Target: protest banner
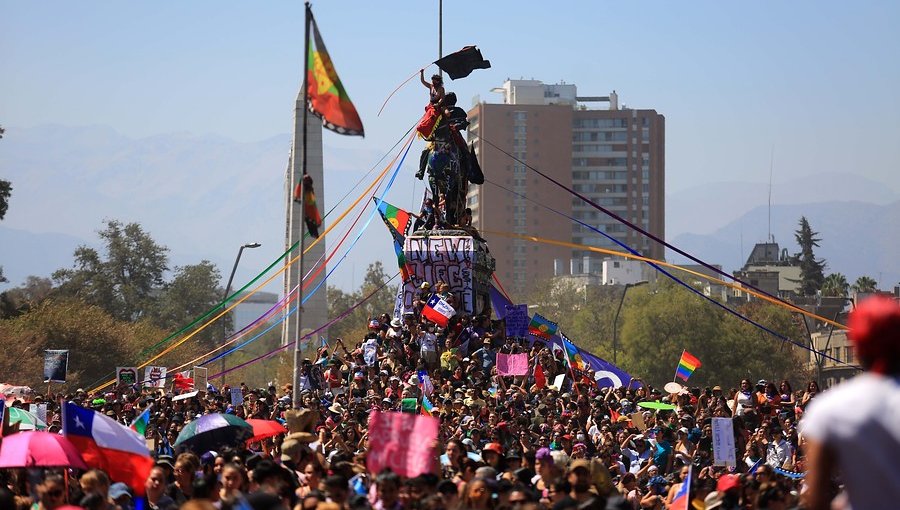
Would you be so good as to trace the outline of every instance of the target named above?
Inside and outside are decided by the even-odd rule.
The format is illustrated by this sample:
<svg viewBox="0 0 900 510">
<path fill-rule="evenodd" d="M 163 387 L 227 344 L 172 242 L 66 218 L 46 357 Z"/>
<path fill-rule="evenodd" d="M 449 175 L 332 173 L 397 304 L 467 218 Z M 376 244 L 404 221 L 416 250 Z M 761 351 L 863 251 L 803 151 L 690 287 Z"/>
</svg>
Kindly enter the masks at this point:
<svg viewBox="0 0 900 510">
<path fill-rule="evenodd" d="M 50 383 L 55 382 L 62 383 L 66 382 L 67 367 L 69 350 L 45 350 L 44 363 L 44 382 Z"/>
<path fill-rule="evenodd" d="M 379 473 L 387 466 L 402 477 L 413 477 L 432 471 L 434 452 L 433 443 L 438 439 L 439 419 L 418 414 L 407 414 L 372 410 L 369 420 L 369 450 L 365 462 L 370 473 Z"/>
<path fill-rule="evenodd" d="M 131 386 L 137 383 L 139 373 L 137 367 L 117 367 L 116 370 L 117 386 L 121 387 L 124 386 Z"/>
<path fill-rule="evenodd" d="M 497 353 L 496 358 L 497 373 L 502 376 L 516 376 L 527 375 L 529 371 L 528 360 L 528 355 L 524 353 L 512 354 Z"/>
<path fill-rule="evenodd" d="M 193 373 L 194 389 L 201 392 L 206 392 L 208 388 L 208 368 L 193 366 Z"/>
<path fill-rule="evenodd" d="M 736 458 L 736 452 L 734 438 L 734 432 L 732 418 L 712 418 L 712 432 L 714 463 L 715 466 L 723 466 L 734 467 L 737 465 Z"/>
<path fill-rule="evenodd" d="M 244 400 L 241 388 L 237 387 L 235 388 L 231 388 L 230 392 L 231 404 L 234 406 L 239 406 L 243 404 Z"/>
<path fill-rule="evenodd" d="M 143 384 L 144 387 L 161 388 L 165 388 L 166 373 L 167 369 L 164 367 L 147 366 L 145 369 L 145 374 Z"/>
<path fill-rule="evenodd" d="M 530 320 L 527 311 L 527 304 L 519 304 L 517 305 L 506 305 L 505 315 L 504 318 L 507 337 L 526 337 Z"/>
</svg>

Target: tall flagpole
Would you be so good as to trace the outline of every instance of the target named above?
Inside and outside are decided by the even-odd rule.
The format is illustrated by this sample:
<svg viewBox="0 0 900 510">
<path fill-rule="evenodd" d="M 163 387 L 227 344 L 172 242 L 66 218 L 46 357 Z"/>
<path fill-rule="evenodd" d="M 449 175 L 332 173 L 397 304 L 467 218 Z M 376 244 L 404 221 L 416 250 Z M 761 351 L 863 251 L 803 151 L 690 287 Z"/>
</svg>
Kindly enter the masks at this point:
<svg viewBox="0 0 900 510">
<path fill-rule="evenodd" d="M 302 345 L 300 341 L 302 334 L 302 316 L 304 264 L 304 229 L 305 221 L 303 221 L 305 194 L 301 188 L 299 204 L 301 223 L 299 239 L 299 263 L 297 283 L 296 317 L 295 338 L 290 340 L 294 342 L 293 371 L 293 393 L 292 404 L 295 409 L 301 408 L 300 387 L 302 356 Z M 310 35 L 311 13 L 310 2 L 305 2 L 305 11 L 304 53 L 302 91 L 295 108 L 295 117 L 302 112 L 302 127 L 301 184 L 307 172 L 307 130 L 308 110 L 307 106 L 308 94 L 308 63 L 310 52 Z M 293 175 L 296 176 L 296 149 L 292 155 Z"/>
</svg>

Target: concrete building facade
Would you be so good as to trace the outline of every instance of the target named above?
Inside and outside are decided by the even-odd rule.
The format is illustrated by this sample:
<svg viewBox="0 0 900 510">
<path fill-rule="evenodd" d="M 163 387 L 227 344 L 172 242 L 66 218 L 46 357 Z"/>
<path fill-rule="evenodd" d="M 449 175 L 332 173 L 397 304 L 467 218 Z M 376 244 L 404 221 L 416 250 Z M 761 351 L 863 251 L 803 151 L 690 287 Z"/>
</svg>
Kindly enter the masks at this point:
<svg viewBox="0 0 900 510">
<path fill-rule="evenodd" d="M 554 260 L 603 256 L 588 250 L 542 245 L 490 235 L 491 231 L 527 234 L 596 247 L 622 250 L 614 242 L 593 231 L 539 206 L 544 205 L 580 220 L 633 247 L 646 256 L 663 259 L 664 249 L 623 224 L 549 182 L 528 167 L 536 168 L 612 212 L 659 237 L 664 237 L 665 118 L 655 111 L 619 108 L 616 92 L 604 97 L 578 96 L 576 86 L 571 84 L 546 85 L 536 80 L 509 80 L 494 91 L 503 94 L 503 104 L 478 103 L 469 112 L 469 133 L 489 183 L 470 188 L 466 202 L 473 212 L 473 226 L 485 232 L 497 261 L 497 276 L 516 291 L 521 292 L 554 274 Z M 604 109 L 588 107 L 594 103 L 607 103 Z"/>
</svg>

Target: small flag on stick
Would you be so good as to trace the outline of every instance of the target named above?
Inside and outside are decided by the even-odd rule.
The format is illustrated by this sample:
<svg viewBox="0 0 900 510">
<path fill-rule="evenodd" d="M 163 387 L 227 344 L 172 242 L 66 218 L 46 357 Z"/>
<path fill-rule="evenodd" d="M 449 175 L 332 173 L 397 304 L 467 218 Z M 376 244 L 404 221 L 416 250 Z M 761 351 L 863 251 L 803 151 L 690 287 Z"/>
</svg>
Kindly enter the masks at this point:
<svg viewBox="0 0 900 510">
<path fill-rule="evenodd" d="M 675 376 L 686 382 L 696 369 L 702 366 L 700 360 L 685 350 L 684 349 L 676 371 Z"/>
</svg>

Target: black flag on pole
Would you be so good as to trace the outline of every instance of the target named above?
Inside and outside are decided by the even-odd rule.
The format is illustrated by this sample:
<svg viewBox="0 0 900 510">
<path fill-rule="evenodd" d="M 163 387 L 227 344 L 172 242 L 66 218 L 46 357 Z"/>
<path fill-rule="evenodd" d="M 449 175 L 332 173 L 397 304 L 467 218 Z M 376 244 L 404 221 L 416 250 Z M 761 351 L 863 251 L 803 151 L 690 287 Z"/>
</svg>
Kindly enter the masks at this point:
<svg viewBox="0 0 900 510">
<path fill-rule="evenodd" d="M 480 50 L 473 46 L 467 46 L 462 49 L 454 53 L 445 56 L 434 62 L 439 68 L 448 74 L 450 78 L 454 80 L 468 76 L 474 69 L 486 69 L 491 67 L 490 61 L 484 59 Z"/>
</svg>

